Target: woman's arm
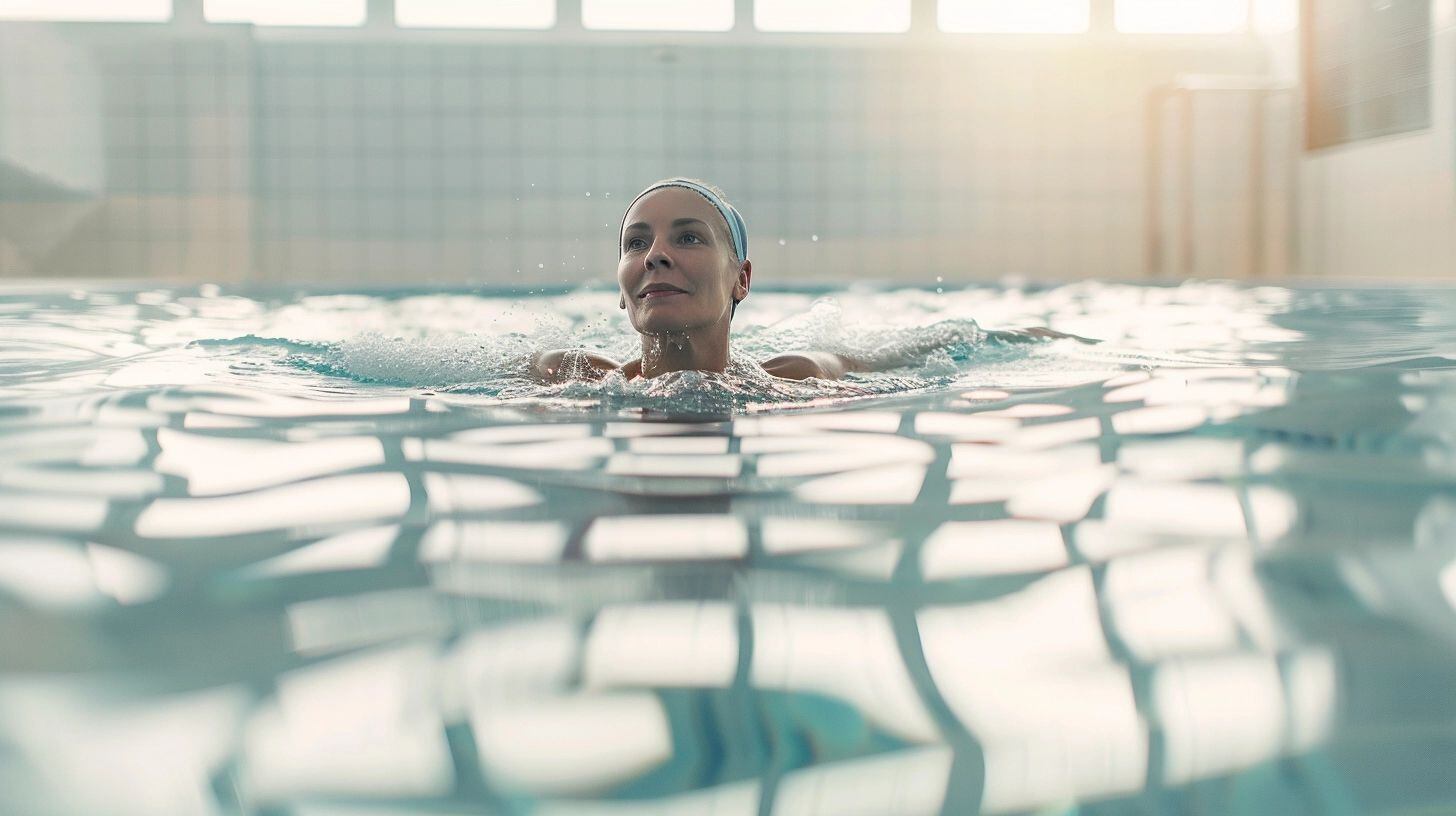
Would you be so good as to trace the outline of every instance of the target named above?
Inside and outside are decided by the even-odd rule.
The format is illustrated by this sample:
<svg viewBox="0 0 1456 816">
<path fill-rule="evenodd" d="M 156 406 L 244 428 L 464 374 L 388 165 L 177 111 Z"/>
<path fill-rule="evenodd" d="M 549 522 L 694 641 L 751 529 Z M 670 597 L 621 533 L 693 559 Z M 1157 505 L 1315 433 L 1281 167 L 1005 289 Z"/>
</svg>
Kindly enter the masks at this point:
<svg viewBox="0 0 1456 816">
<path fill-rule="evenodd" d="M 858 360 L 834 353 L 821 351 L 806 351 L 779 355 L 763 362 L 762 367 L 771 375 L 786 379 L 802 380 L 810 377 L 835 380 L 840 379 L 846 372 L 870 370 L 868 366 Z"/>
<path fill-rule="evenodd" d="M 818 351 L 797 352 L 779 355 L 765 361 L 761 364 L 767 372 L 780 378 L 800 380 L 812 377 L 823 379 L 840 379 L 845 373 L 881 370 L 904 364 L 905 359 L 924 354 L 931 349 L 944 347 L 944 338 L 936 338 L 932 342 L 902 350 L 893 361 L 866 362 L 832 352 Z M 996 339 L 1018 342 L 1031 342 L 1043 340 L 1071 339 L 1090 344 L 1101 341 L 1039 327 L 1025 329 L 988 331 L 988 335 Z"/>
<path fill-rule="evenodd" d="M 532 359 L 530 365 L 531 374 L 543 383 L 553 383 L 576 379 L 600 379 L 611 371 L 621 368 L 621 364 L 605 356 L 579 349 L 563 349 L 538 352 Z"/>
</svg>

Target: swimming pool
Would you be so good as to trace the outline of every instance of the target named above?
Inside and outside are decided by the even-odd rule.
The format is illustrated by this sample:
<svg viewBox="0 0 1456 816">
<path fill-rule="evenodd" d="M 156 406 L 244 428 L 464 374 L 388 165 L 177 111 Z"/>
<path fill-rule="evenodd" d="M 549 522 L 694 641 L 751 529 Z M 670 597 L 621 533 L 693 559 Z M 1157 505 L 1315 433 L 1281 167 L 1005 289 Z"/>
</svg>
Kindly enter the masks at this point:
<svg viewBox="0 0 1456 816">
<path fill-rule="evenodd" d="M 630 338 L 609 291 L 269 291 L 174 288 L 8 286 L 0 300 L 0 813 L 175 814 L 922 814 L 984 812 L 1435 812 L 1456 806 L 1456 651 L 1456 289 L 1083 284 L 1041 288 L 1009 283 L 990 287 L 755 291 L 734 325 L 742 360 L 812 344 L 904 363 L 896 370 L 832 384 L 781 384 L 740 372 L 541 387 L 517 375 L 528 349 L 581 344 L 626 357 Z M 1104 342 L 1005 343 L 986 330 L 1044 325 Z"/>
</svg>

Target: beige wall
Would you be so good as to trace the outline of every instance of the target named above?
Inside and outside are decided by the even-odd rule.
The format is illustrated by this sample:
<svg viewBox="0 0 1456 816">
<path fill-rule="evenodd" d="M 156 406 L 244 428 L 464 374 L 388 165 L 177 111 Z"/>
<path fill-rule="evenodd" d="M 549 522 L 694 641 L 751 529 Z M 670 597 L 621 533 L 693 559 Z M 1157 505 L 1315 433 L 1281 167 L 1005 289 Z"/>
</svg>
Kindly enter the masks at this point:
<svg viewBox="0 0 1456 816">
<path fill-rule="evenodd" d="M 1301 162 L 1302 215 L 1300 233 L 1300 247 L 1305 275 L 1382 280 L 1413 277 L 1456 278 L 1456 17 L 1451 0 L 1437 0 L 1433 5 L 1434 22 L 1432 128 L 1427 131 L 1373 140 L 1306 154 Z M 1284 43 L 1287 56 L 1280 64 L 1291 65 L 1295 43 Z"/>
</svg>

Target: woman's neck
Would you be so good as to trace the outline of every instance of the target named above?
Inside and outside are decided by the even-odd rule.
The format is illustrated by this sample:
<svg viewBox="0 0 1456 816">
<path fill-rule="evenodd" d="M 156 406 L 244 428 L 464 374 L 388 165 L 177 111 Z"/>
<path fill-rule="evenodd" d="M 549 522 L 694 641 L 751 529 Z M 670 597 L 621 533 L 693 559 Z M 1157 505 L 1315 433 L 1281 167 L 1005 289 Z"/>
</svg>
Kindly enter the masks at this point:
<svg viewBox="0 0 1456 816">
<path fill-rule="evenodd" d="M 675 371 L 693 370 L 723 372 L 729 363 L 728 334 L 723 329 L 654 335 L 642 334 L 641 339 L 642 356 L 639 369 L 642 377 L 649 378 Z"/>
</svg>

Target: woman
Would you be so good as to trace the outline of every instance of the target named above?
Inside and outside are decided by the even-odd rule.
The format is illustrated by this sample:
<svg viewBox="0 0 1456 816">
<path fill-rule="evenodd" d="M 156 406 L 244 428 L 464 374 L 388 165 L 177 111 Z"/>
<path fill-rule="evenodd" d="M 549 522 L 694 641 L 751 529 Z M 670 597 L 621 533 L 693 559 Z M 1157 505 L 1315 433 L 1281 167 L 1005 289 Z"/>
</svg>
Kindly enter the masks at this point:
<svg viewBox="0 0 1456 816">
<path fill-rule="evenodd" d="M 620 232 L 618 278 L 621 295 L 619 303 L 641 338 L 641 356 L 624 364 L 585 350 L 557 350 L 538 353 L 531 362 L 534 375 L 545 382 L 601 377 L 617 369 L 629 379 L 654 377 L 677 370 L 724 371 L 729 365 L 729 325 L 737 305 L 749 294 L 753 268 L 746 251 L 746 232 L 742 217 L 716 187 L 697 180 L 674 178 L 656 182 L 638 194 L 627 209 Z M 762 362 L 763 369 L 776 377 L 799 380 L 808 378 L 839 379 L 847 372 L 869 370 L 862 362 L 826 351 L 802 351 L 779 355 Z M 1068 336 L 1035 328 L 1020 336 L 1047 337 Z"/>
</svg>

